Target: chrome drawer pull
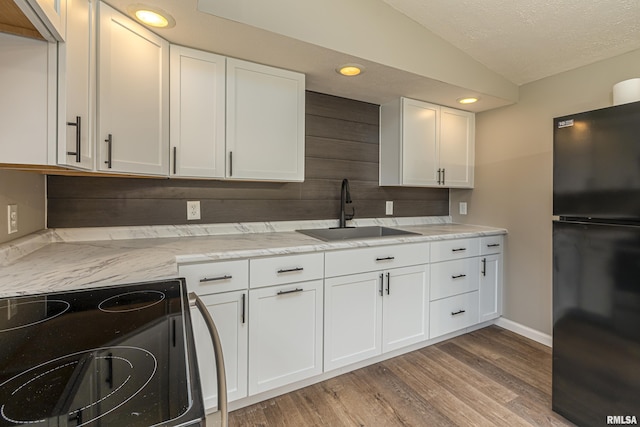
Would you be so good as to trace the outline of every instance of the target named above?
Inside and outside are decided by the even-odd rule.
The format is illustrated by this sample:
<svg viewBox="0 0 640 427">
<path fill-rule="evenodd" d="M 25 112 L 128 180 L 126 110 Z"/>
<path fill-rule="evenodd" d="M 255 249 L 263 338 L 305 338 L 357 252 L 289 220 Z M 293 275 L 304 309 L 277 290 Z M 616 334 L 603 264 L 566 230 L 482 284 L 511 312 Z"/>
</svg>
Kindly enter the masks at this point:
<svg viewBox="0 0 640 427">
<path fill-rule="evenodd" d="M 466 274 L 461 274 L 452 276 L 450 277 L 453 279 L 463 278 L 466 277 Z"/>
<path fill-rule="evenodd" d="M 294 293 L 303 292 L 303 289 L 301 288 L 296 288 L 296 289 L 285 291 L 281 291 L 277 292 L 277 295 L 282 295 Z"/>
<path fill-rule="evenodd" d="M 456 248 L 452 249 L 452 252 L 455 252 L 466 251 L 466 248 Z"/>
<path fill-rule="evenodd" d="M 303 271 L 305 269 L 302 267 L 295 267 L 297 268 L 285 269 L 281 269 L 276 272 L 279 274 L 293 272 Z"/>
<path fill-rule="evenodd" d="M 498 243 L 495 243 L 491 244 L 487 244 L 487 247 L 498 247 L 501 245 Z"/>
<path fill-rule="evenodd" d="M 387 256 L 389 257 L 380 257 L 376 258 L 376 261 L 380 261 L 393 260 L 396 258 L 392 256 Z"/>
<path fill-rule="evenodd" d="M 230 279 L 233 277 L 230 275 L 223 275 L 225 276 L 221 276 L 210 278 L 205 278 L 207 277 L 200 279 L 201 284 L 202 283 L 207 282 L 225 280 Z"/>
<path fill-rule="evenodd" d="M 451 315 L 454 316 L 465 313 L 467 311 L 465 310 L 460 310 L 456 312 L 452 312 Z"/>
</svg>

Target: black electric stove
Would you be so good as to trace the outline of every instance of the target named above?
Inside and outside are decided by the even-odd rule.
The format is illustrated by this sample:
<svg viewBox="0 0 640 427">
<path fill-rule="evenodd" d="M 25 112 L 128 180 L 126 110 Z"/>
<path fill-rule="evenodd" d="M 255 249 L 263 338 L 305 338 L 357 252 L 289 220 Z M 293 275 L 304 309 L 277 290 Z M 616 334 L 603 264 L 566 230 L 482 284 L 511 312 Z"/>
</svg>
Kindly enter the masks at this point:
<svg viewBox="0 0 640 427">
<path fill-rule="evenodd" d="M 188 301 L 183 278 L 165 281 L 0 299 L 0 426 L 175 426 L 200 425 L 204 412 L 197 370 Z"/>
</svg>

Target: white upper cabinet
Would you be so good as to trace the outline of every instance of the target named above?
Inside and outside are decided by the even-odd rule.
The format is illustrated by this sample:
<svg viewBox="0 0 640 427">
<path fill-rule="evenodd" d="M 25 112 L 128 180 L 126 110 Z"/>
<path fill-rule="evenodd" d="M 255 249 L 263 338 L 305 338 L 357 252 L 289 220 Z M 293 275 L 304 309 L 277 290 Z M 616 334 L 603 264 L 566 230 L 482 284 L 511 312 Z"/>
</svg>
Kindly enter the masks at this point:
<svg viewBox="0 0 640 427">
<path fill-rule="evenodd" d="M 168 42 L 105 4 L 99 4 L 98 55 L 98 121 L 97 125 L 98 169 L 102 171 L 156 175 L 168 175 L 169 144 L 168 98 L 169 90 L 169 49 Z"/>
<path fill-rule="evenodd" d="M 92 170 L 94 166 L 95 139 L 94 135 L 95 111 L 95 0 L 67 0 L 66 17 L 66 32 L 65 43 L 59 43 L 58 70 L 58 109 L 59 113 L 57 155 L 58 164 L 81 169 Z"/>
<path fill-rule="evenodd" d="M 226 133 L 227 164 L 226 175 L 229 179 L 249 180 L 304 181 L 304 138 L 305 100 L 305 75 L 298 73 L 234 59 L 227 58 L 227 120 Z"/>
<path fill-rule="evenodd" d="M 67 0 L 14 0 L 15 4 L 21 9 L 24 14 L 45 39 L 51 42 L 61 41 L 65 41 L 65 20 L 66 16 L 65 9 Z"/>
<path fill-rule="evenodd" d="M 475 129 L 475 114 L 406 98 L 402 98 L 381 106 L 380 113 L 380 185 L 473 188 Z"/>
<path fill-rule="evenodd" d="M 170 175 L 177 177 L 202 177 L 225 178 L 225 57 L 218 55 L 171 44 L 170 65 L 170 118 L 171 166 Z"/>
<path fill-rule="evenodd" d="M 2 99 L 0 103 L 0 163 L 42 165 L 55 164 L 55 128 L 56 114 L 55 110 L 56 88 L 56 45 L 39 40 L 1 33 L 0 38 L 0 92 Z"/>
</svg>

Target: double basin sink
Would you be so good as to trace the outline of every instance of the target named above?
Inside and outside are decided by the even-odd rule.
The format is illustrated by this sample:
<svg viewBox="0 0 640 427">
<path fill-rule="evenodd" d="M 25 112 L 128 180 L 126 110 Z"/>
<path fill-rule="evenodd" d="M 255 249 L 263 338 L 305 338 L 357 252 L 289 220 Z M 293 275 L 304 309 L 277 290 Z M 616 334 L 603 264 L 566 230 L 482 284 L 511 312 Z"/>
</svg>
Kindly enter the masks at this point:
<svg viewBox="0 0 640 427">
<path fill-rule="evenodd" d="M 321 229 L 313 229 L 295 230 L 298 232 L 320 240 L 327 241 L 353 240 L 358 239 L 377 238 L 392 237 L 408 235 L 417 235 L 420 233 L 417 233 L 380 226 L 365 226 L 363 227 L 329 228 Z"/>
</svg>

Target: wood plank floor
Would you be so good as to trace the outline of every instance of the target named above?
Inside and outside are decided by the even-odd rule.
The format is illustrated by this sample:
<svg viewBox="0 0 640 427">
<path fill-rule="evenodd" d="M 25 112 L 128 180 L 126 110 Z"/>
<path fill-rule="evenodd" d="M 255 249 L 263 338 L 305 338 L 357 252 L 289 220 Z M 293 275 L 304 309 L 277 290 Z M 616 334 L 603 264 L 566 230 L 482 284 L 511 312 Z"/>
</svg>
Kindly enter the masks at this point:
<svg viewBox="0 0 640 427">
<path fill-rule="evenodd" d="M 574 425 L 551 410 L 551 349 L 496 326 L 491 326 L 414 352 L 363 368 L 264 402 L 231 412 L 229 426 L 372 426 L 564 426 Z"/>
</svg>

